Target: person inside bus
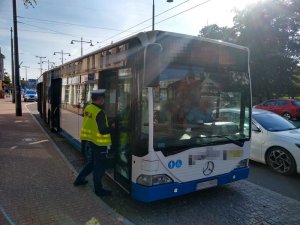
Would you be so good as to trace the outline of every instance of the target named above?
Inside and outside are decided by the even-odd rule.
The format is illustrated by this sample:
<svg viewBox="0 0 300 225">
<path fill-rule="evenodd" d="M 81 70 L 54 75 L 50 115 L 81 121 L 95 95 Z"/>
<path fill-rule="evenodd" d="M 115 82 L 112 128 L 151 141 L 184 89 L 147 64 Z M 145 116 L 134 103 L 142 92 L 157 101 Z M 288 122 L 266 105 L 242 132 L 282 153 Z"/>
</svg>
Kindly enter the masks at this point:
<svg viewBox="0 0 300 225">
<path fill-rule="evenodd" d="M 186 114 L 185 121 L 187 127 L 191 127 L 197 125 L 205 123 L 209 123 L 213 121 L 211 105 L 210 101 L 207 99 L 200 98 L 200 100 L 196 100 L 191 101 L 191 107 L 190 111 Z"/>
<path fill-rule="evenodd" d="M 111 137 L 111 132 L 115 125 L 113 124 L 109 126 L 107 117 L 103 109 L 105 101 L 105 89 L 99 89 L 101 90 L 93 91 L 91 94 L 92 103 L 87 106 L 84 110 L 83 117 L 83 122 L 80 137 L 80 139 L 87 142 L 86 144 L 88 148 L 90 148 L 92 152 L 92 156 L 88 159 L 86 164 L 77 177 L 74 182 L 74 186 L 78 186 L 87 184 L 88 182 L 85 178 L 93 171 L 94 192 L 99 197 L 107 195 L 111 195 L 111 191 L 104 189 L 102 183 L 102 178 L 105 173 L 105 171 L 108 159 L 107 158 L 109 148 L 112 144 Z"/>
</svg>

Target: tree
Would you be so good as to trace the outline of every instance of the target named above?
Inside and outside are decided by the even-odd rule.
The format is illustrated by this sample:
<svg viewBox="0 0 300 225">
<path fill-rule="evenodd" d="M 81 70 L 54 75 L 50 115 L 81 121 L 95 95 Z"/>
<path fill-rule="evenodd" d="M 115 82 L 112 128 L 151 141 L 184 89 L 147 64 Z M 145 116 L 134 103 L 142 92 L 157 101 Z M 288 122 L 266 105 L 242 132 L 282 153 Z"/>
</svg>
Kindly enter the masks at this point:
<svg viewBox="0 0 300 225">
<path fill-rule="evenodd" d="M 24 78 L 19 82 L 21 82 L 21 86 L 23 89 L 27 87 L 27 82 L 28 81 L 24 80 Z"/>
<path fill-rule="evenodd" d="M 253 95 L 259 101 L 268 98 L 286 95 L 294 96 L 298 90 L 295 87 L 295 74 L 298 68 L 297 63 L 299 62 L 300 34 L 300 1 L 296 0 L 267 0 L 259 2 L 248 7 L 241 11 L 236 11 L 236 15 L 234 18 L 234 25 L 232 28 L 224 27 L 220 27 L 213 25 L 204 28 L 200 31 L 200 35 L 206 37 L 215 38 L 243 45 L 249 47 L 250 51 L 250 62 L 252 81 Z"/>
<path fill-rule="evenodd" d="M 276 97 L 288 94 L 294 84 L 293 79 L 297 66 L 297 61 L 294 56 L 299 49 L 299 18 L 293 15 L 296 13 L 292 6 L 292 2 L 299 5 L 295 0 L 282 1 L 274 0 L 269 0 L 260 2 L 245 9 L 237 14 L 234 19 L 234 29 L 239 32 L 237 43 L 248 46 L 251 52 L 251 69 L 253 89 L 253 93 L 254 97 L 263 98 L 267 98 Z"/>
<path fill-rule="evenodd" d="M 11 80 L 9 75 L 6 73 L 5 72 L 3 79 L 4 77 L 3 81 L 6 85 L 10 85 L 11 84 Z"/>
<path fill-rule="evenodd" d="M 204 27 L 202 30 L 201 29 L 199 36 L 200 36 L 213 39 L 220 40 L 228 42 L 235 43 L 237 38 L 237 36 L 235 31 L 233 28 L 223 27 L 219 27 L 219 26 L 215 24 Z"/>
</svg>

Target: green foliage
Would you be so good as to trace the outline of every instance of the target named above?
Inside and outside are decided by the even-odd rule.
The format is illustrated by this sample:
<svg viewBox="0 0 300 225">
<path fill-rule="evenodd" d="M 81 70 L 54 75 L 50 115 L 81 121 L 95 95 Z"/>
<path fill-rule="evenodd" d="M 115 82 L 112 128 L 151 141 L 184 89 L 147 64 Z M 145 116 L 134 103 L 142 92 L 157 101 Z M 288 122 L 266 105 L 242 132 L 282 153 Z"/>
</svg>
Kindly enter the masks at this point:
<svg viewBox="0 0 300 225">
<path fill-rule="evenodd" d="M 27 81 L 23 79 L 19 82 L 21 82 L 21 87 L 23 88 L 27 87 Z"/>
<path fill-rule="evenodd" d="M 253 97 L 262 100 L 268 98 L 286 95 L 293 97 L 299 93 L 296 84 L 299 83 L 299 75 L 296 77 L 296 71 L 300 68 L 296 65 L 299 63 L 300 43 L 300 1 L 296 0 L 268 0 L 261 1 L 248 7 L 241 11 L 236 11 L 236 15 L 234 18 L 234 25 L 232 28 L 224 27 L 219 27 L 216 25 L 211 25 L 202 29 L 199 34 L 206 37 L 219 39 L 243 45 L 249 47 L 250 51 L 250 64 L 252 81 Z"/>
<path fill-rule="evenodd" d="M 235 30 L 232 28 L 224 27 L 220 27 L 215 24 L 204 27 L 200 32 L 200 36 L 213 39 L 220 40 L 228 42 L 235 43 L 237 38 L 237 37 L 235 34 Z"/>
<path fill-rule="evenodd" d="M 6 73 L 5 73 L 3 78 L 3 82 L 8 85 L 12 84 L 11 83 L 11 80 L 8 74 Z"/>
</svg>

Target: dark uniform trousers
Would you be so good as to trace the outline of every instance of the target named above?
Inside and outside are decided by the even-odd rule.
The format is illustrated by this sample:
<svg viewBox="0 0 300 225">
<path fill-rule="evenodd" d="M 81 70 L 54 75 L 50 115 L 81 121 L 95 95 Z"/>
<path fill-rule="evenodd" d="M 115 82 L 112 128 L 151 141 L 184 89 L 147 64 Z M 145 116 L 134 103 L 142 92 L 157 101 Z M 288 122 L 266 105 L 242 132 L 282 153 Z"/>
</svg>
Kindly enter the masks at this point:
<svg viewBox="0 0 300 225">
<path fill-rule="evenodd" d="M 107 146 L 98 146 L 91 142 L 88 142 L 88 147 L 91 155 L 87 158 L 86 156 L 87 162 L 85 166 L 80 172 L 76 180 L 81 181 L 85 179 L 92 171 L 93 173 L 93 177 L 94 189 L 95 193 L 100 193 L 103 191 L 102 178 L 105 173 L 106 165 L 107 157 L 106 159 L 107 151 Z"/>
</svg>

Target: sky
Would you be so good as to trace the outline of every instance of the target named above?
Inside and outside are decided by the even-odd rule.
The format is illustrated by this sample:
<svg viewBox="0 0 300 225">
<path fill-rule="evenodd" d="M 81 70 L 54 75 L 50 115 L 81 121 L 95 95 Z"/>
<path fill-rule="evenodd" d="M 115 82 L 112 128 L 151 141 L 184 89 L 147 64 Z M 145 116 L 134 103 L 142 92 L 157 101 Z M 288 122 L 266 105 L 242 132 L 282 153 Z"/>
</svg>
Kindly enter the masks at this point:
<svg viewBox="0 0 300 225">
<path fill-rule="evenodd" d="M 58 66 L 62 64 L 62 55 L 64 63 L 81 56 L 81 45 L 80 40 L 86 41 L 82 44 L 83 55 L 140 32 L 152 30 L 152 12 L 153 0 L 43 0 L 36 0 L 37 4 L 33 7 L 26 8 L 23 4 L 23 0 L 16 0 L 17 4 L 18 38 L 20 70 L 20 78 L 29 79 L 37 79 L 41 74 L 41 64 L 43 72 L 53 65 Z M 219 26 L 227 26 L 231 27 L 233 24 L 234 8 L 241 10 L 249 4 L 257 2 L 257 0 L 173 0 L 172 4 L 164 0 L 155 0 L 155 29 L 187 34 L 197 36 L 202 28 L 208 25 L 215 24 Z M 4 63 L 5 72 L 11 75 L 11 34 L 10 30 L 13 25 L 12 1 L 8 0 L 0 0 L 0 43 L 1 53 L 5 56 Z M 88 43 L 84 43 L 92 41 L 93 47 Z M 75 40 L 74 44 L 70 44 L 71 40 Z"/>
</svg>

